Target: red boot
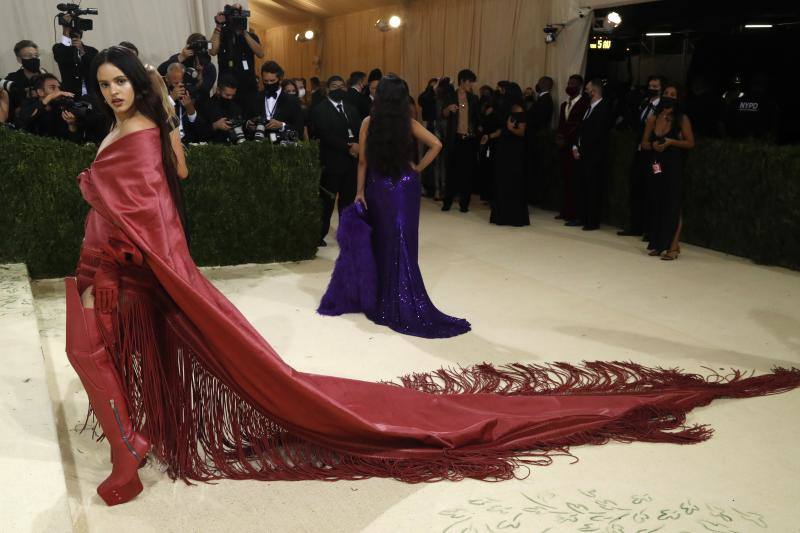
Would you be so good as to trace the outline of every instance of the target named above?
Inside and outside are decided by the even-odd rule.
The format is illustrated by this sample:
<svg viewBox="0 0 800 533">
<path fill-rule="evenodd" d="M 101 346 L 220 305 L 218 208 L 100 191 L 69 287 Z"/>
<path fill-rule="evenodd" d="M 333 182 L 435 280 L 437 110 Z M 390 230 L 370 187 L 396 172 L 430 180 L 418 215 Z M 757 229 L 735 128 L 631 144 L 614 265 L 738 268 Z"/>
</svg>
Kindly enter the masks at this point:
<svg viewBox="0 0 800 533">
<path fill-rule="evenodd" d="M 125 399 L 117 372 L 103 343 L 96 321 L 94 309 L 88 309 L 83 307 L 75 278 L 66 278 L 67 331 L 66 352 L 69 360 L 83 384 L 96 417 L 111 447 L 112 463 L 112 472 L 98 487 L 97 492 L 109 506 L 130 501 L 143 490 L 137 469 L 149 450 L 150 442 L 145 436 L 133 430 Z"/>
</svg>

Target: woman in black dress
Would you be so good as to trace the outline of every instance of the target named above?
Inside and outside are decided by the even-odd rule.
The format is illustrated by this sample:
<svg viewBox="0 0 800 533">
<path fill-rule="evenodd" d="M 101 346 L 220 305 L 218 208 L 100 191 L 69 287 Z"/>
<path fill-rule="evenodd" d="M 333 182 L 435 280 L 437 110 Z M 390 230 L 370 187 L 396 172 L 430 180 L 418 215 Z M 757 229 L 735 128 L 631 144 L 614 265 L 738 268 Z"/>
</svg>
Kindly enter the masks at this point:
<svg viewBox="0 0 800 533">
<path fill-rule="evenodd" d="M 503 126 L 495 143 L 494 152 L 494 170 L 493 175 L 494 187 L 490 222 L 499 225 L 525 226 L 530 224 L 527 202 L 524 159 L 525 155 L 525 135 L 526 123 L 522 89 L 515 83 L 509 83 L 506 88 L 504 104 L 500 109 Z"/>
<path fill-rule="evenodd" d="M 650 171 L 650 197 L 651 228 L 648 248 L 651 256 L 661 256 L 661 260 L 676 260 L 680 252 L 679 240 L 681 228 L 681 197 L 682 167 L 684 150 L 692 149 L 695 144 L 691 123 L 678 104 L 678 92 L 676 86 L 667 86 L 664 91 L 655 113 L 647 121 L 642 141 L 642 148 L 651 152 L 652 156 Z"/>
</svg>

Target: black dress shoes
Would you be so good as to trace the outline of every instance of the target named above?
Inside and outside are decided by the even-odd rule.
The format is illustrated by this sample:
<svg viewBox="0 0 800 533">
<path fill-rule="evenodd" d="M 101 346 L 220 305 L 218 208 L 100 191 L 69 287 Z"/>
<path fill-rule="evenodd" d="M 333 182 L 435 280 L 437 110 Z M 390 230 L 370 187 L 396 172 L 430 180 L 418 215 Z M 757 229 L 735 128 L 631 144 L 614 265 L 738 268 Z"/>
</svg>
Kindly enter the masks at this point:
<svg viewBox="0 0 800 533">
<path fill-rule="evenodd" d="M 451 209 L 451 205 L 447 204 L 443 204 L 441 208 L 441 211 L 448 211 Z"/>
<path fill-rule="evenodd" d="M 600 226 L 596 225 L 586 225 L 582 227 L 583 232 L 584 231 L 591 231 L 598 230 Z"/>
<path fill-rule="evenodd" d="M 575 227 L 584 225 L 581 222 L 577 220 L 570 220 L 566 222 L 565 223 L 564 225 L 568 227 Z"/>
<path fill-rule="evenodd" d="M 468 208 L 464 207 L 460 207 L 460 209 L 459 209 L 461 213 L 466 213 L 470 210 Z"/>
</svg>

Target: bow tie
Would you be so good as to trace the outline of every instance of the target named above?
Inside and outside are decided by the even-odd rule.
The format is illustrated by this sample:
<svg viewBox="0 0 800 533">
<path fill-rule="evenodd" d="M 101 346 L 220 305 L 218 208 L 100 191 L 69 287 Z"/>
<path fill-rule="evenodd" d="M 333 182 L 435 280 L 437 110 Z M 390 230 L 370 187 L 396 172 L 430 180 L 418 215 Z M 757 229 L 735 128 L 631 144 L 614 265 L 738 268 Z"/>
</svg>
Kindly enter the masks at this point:
<svg viewBox="0 0 800 533">
<path fill-rule="evenodd" d="M 265 94 L 267 98 L 276 98 L 278 93 L 278 86 L 272 87 L 268 85 L 266 86 L 265 87 Z"/>
</svg>

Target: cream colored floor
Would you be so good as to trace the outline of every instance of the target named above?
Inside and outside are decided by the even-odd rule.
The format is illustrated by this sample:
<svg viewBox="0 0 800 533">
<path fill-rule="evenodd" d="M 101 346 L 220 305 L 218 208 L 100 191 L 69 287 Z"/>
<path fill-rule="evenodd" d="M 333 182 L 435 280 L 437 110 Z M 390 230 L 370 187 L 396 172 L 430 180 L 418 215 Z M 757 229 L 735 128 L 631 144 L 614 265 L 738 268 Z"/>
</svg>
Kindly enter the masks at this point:
<svg viewBox="0 0 800 533">
<path fill-rule="evenodd" d="M 547 212 L 536 211 L 530 228 L 502 228 L 488 225 L 488 210 L 477 204 L 469 214 L 439 212 L 435 203 L 422 202 L 420 263 L 430 296 L 443 311 L 470 319 L 474 331 L 456 339 L 430 340 L 406 337 L 372 324 L 362 316 L 320 317 L 313 312 L 324 290 L 337 253 L 333 237 L 315 260 L 296 264 L 250 265 L 205 270 L 212 280 L 227 294 L 289 363 L 302 370 L 372 380 L 391 378 L 410 371 L 485 361 L 579 361 L 583 359 L 622 359 L 695 370 L 737 367 L 764 372 L 774 365 L 800 365 L 800 274 L 685 245 L 679 261 L 668 263 L 646 256 L 638 239 L 616 237 L 611 228 L 589 233 L 559 225 Z M 143 469 L 144 493 L 127 505 L 107 509 L 94 491 L 108 471 L 108 446 L 74 430 L 83 421 L 87 400 L 63 353 L 64 307 L 61 283 L 47 280 L 33 284 L 36 309 L 61 446 L 72 522 L 75 531 L 239 531 L 430 531 L 443 532 L 515 530 L 529 532 L 761 531 L 800 532 L 800 454 L 800 392 L 739 401 L 720 401 L 691 413 L 690 422 L 710 423 L 717 429 L 713 439 L 698 446 L 615 444 L 574 449 L 581 462 L 559 459 L 550 467 L 532 469 L 528 478 L 500 483 L 466 481 L 413 485 L 379 479 L 356 482 L 230 482 L 193 486 L 170 482 L 154 465 Z"/>
</svg>

